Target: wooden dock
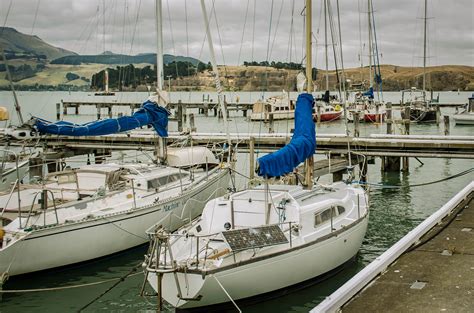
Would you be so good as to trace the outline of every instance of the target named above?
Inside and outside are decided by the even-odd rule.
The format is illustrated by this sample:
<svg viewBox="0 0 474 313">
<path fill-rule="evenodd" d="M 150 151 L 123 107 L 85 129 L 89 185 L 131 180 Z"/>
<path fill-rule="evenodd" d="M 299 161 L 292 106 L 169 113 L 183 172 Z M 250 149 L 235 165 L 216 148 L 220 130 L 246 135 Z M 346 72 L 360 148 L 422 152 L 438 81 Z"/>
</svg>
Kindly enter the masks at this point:
<svg viewBox="0 0 474 313">
<path fill-rule="evenodd" d="M 311 312 L 403 312 L 472 312 L 474 303 L 474 180 L 445 205 L 355 276 L 316 307 Z"/>
<path fill-rule="evenodd" d="M 380 157 L 387 156 L 402 157 L 454 158 L 474 159 L 474 136 L 431 136 L 409 135 L 374 135 L 366 137 L 348 137 L 338 134 L 319 134 L 316 139 L 317 145 L 316 153 L 323 154 L 346 154 L 348 144 L 353 152 L 367 156 Z M 154 151 L 157 140 L 156 132 L 149 130 L 139 130 L 111 135 L 78 137 L 62 136 L 44 136 L 39 140 L 45 148 L 78 150 L 83 149 L 132 150 L 142 149 Z M 284 133 L 259 134 L 255 133 L 230 133 L 230 139 L 233 145 L 238 145 L 238 152 L 249 152 L 250 139 L 254 140 L 255 151 L 264 152 L 269 152 L 280 148 L 290 141 L 292 134 Z M 195 145 L 203 145 L 221 147 L 226 141 L 226 135 L 222 133 L 206 133 L 192 132 L 188 134 L 183 134 L 171 131 L 167 140 L 168 144 L 177 143 L 186 141 L 191 142 Z"/>
</svg>

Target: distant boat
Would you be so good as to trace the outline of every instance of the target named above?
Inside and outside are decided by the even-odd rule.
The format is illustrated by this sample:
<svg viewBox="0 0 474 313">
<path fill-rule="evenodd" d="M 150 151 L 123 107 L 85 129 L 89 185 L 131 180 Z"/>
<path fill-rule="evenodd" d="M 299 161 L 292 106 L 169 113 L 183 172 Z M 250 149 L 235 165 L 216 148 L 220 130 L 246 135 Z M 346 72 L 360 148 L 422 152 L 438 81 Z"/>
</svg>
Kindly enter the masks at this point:
<svg viewBox="0 0 474 313">
<path fill-rule="evenodd" d="M 453 119 L 455 123 L 455 125 L 474 125 L 474 94 L 472 94 L 472 96 L 468 98 L 469 102 L 464 109 L 464 110 L 458 113 L 453 115 Z"/>
<path fill-rule="evenodd" d="M 273 96 L 268 98 L 264 100 L 259 100 L 254 103 L 252 108 L 252 112 L 249 118 L 253 121 L 269 121 L 272 115 L 274 120 L 281 120 L 294 119 L 294 115 L 295 105 L 294 100 L 290 100 L 288 92 L 283 91 L 281 95 Z"/>
</svg>

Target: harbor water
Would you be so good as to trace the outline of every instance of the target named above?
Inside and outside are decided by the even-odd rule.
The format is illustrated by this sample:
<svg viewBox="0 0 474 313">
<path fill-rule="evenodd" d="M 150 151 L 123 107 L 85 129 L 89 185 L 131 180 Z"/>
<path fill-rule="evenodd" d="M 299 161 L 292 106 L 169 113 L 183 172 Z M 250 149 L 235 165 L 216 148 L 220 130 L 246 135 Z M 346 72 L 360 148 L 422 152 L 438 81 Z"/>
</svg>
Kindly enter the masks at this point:
<svg viewBox="0 0 474 313">
<path fill-rule="evenodd" d="M 370 207 L 369 227 L 361 249 L 355 260 L 339 272 L 325 281 L 317 283 L 313 282 L 302 288 L 291 288 L 255 303 L 244 303 L 239 307 L 245 312 L 307 312 L 356 273 L 446 202 L 463 187 L 474 179 L 473 173 L 453 179 L 444 179 L 473 167 L 473 160 L 422 158 L 420 162 L 410 158 L 410 173 L 395 172 L 383 174 L 380 170 L 380 159 L 368 167 L 368 181 L 373 185 L 369 191 Z M 116 282 L 111 280 L 125 275 L 142 262 L 147 246 L 142 246 L 116 255 L 73 266 L 13 278 L 4 285 L 4 291 L 13 290 L 26 291 L 13 293 L 0 293 L 0 312 L 70 312 L 78 310 L 106 291 Z M 19 99 L 25 120 L 33 116 L 54 120 L 56 115 L 56 103 L 62 101 L 133 101 L 140 102 L 147 98 L 147 93 L 125 93 L 112 97 L 94 97 L 87 93 L 47 92 L 19 92 Z M 84 312 L 153 312 L 156 308 L 156 297 L 142 298 L 139 294 L 143 280 L 143 275 L 140 269 L 88 307 Z M 260 122 L 249 122 L 241 113 L 232 111 L 229 123 L 230 132 L 241 132 L 268 133 L 268 125 Z M 199 132 L 224 132 L 223 121 L 212 116 L 206 117 L 197 114 L 197 110 L 187 110 L 196 115 L 196 127 Z M 425 125 L 411 124 L 411 134 L 444 134 L 443 125 L 430 124 Z M 344 122 L 337 121 L 318 125 L 317 134 L 344 134 Z M 441 92 L 439 102 L 465 104 L 471 93 Z M 67 115 L 63 119 L 75 122 L 93 121 L 96 116 L 95 107 L 80 109 L 81 116 Z M 173 93 L 170 100 L 188 102 L 202 100 L 203 93 Z M 235 101 L 238 95 L 240 102 L 251 102 L 261 97 L 262 93 L 228 93 L 228 100 Z M 386 125 L 361 124 L 360 136 L 386 132 Z M 10 92 L 0 92 L 0 105 L 8 107 L 14 124 L 16 119 L 13 107 L 13 99 Z M 452 122 L 450 131 L 451 135 L 474 135 L 473 126 L 456 126 Z M 239 172 L 248 175 L 248 155 L 239 153 L 237 168 Z M 289 132 L 293 127 L 293 121 L 277 121 L 274 127 L 277 132 Z M 398 103 L 400 99 L 400 92 L 385 93 L 385 100 Z M 130 114 L 130 108 L 115 108 L 113 113 Z M 442 115 L 454 114 L 454 108 L 442 107 Z M 69 164 L 74 165 L 84 161 L 84 157 L 75 157 Z M 238 189 L 244 188 L 245 180 L 239 179 L 236 184 Z M 178 129 L 176 123 L 170 122 L 170 131 Z M 380 185 L 401 186 L 398 188 L 379 188 Z M 401 126 L 395 126 L 395 133 L 402 134 Z M 323 177 L 320 182 L 330 182 L 332 177 Z M 124 154 L 114 153 L 113 158 L 120 159 Z M 287 271 L 298 271 L 298 264 L 295 265 Z M 83 287 L 67 289 L 63 287 L 81 285 Z M 51 288 L 58 288 L 50 291 L 31 291 Z M 133 157 L 137 153 L 129 153 L 126 157 Z M 236 309 L 230 307 L 227 311 L 232 312 Z M 433 184 L 422 184 L 441 180 Z M 147 286 L 147 291 L 151 293 L 152 289 Z M 354 126 L 349 123 L 349 130 Z"/>
</svg>

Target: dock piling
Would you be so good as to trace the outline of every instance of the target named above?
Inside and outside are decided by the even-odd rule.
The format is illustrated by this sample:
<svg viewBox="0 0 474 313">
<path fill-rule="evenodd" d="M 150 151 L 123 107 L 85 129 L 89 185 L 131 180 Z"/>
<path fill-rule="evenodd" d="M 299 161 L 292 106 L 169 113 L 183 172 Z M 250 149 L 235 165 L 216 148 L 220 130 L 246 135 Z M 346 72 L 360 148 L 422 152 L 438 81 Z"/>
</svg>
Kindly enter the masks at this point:
<svg viewBox="0 0 474 313">
<path fill-rule="evenodd" d="M 448 115 L 445 115 L 444 118 L 444 134 L 446 135 L 450 135 L 450 120 Z"/>
<path fill-rule="evenodd" d="M 56 120 L 59 121 L 60 119 L 60 109 L 61 103 L 56 103 Z"/>
<path fill-rule="evenodd" d="M 359 137 L 360 134 L 359 129 L 360 123 L 359 116 L 359 112 L 353 112 L 354 124 L 354 137 Z"/>
</svg>

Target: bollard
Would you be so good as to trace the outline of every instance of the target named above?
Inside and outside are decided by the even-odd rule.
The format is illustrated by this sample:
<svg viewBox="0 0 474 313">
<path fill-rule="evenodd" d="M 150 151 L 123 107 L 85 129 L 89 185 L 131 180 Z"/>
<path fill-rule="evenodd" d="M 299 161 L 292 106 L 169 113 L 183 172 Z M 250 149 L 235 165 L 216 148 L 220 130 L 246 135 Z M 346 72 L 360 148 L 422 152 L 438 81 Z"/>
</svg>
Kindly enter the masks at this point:
<svg viewBox="0 0 474 313">
<path fill-rule="evenodd" d="M 450 121 L 449 116 L 445 115 L 444 118 L 444 134 L 446 135 L 450 135 Z"/>
</svg>

